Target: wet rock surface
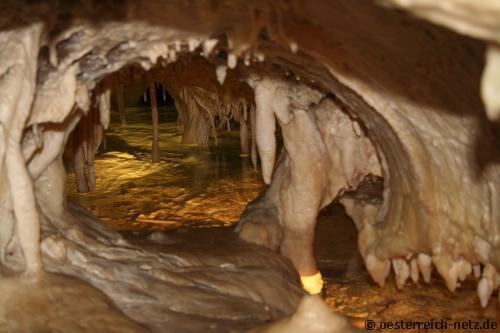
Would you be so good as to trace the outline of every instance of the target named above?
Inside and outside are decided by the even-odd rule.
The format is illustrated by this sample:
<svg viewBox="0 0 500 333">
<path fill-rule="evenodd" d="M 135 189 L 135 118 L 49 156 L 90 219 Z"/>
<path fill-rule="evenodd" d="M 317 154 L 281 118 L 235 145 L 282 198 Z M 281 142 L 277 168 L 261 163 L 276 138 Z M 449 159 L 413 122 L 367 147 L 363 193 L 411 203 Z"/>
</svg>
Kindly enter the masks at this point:
<svg viewBox="0 0 500 333">
<path fill-rule="evenodd" d="M 39 332 L 63 333 L 70 332 L 78 333 L 91 332 L 114 333 L 140 333 L 148 331 L 121 313 L 103 293 L 77 278 L 56 274 L 44 273 L 35 280 L 27 278 L 20 279 L 16 276 L 1 276 L 0 281 L 0 291 L 2 295 L 0 299 L 0 332 L 5 333 L 16 332 L 20 333 Z"/>
<path fill-rule="evenodd" d="M 169 246 L 183 246 L 183 240 L 161 231 L 199 225 L 226 226 L 236 221 L 236 212 L 253 197 L 231 196 L 244 177 L 225 183 L 204 181 L 220 168 L 182 167 L 205 159 L 201 153 L 176 156 L 153 168 L 130 154 L 110 154 L 104 173 L 113 171 L 112 164 L 127 161 L 125 184 L 112 182 L 106 197 L 121 196 L 122 203 L 94 200 L 95 214 L 111 223 L 114 207 L 119 215 L 117 229 L 137 231 L 144 225 L 154 246 L 141 243 L 140 233 L 129 239 L 111 231 L 75 204 L 67 210 L 62 157 L 72 132 L 85 141 L 75 153 L 73 168 L 86 175 L 89 189 L 95 186 L 94 154 L 109 123 L 112 76 L 134 63 L 147 71 L 174 63 L 190 53 L 202 54 L 214 67 L 225 63 L 231 69 L 248 68 L 249 76 L 263 73 L 282 82 L 301 82 L 340 104 L 361 126 L 351 128 L 357 136 L 362 124 L 377 153 L 384 182 L 381 207 L 369 207 L 356 215 L 357 204 L 351 202 L 346 209 L 359 227 L 358 249 L 373 280 L 388 288 L 379 294 L 386 309 L 366 308 L 359 291 L 371 296 L 373 285 L 367 279 L 354 249 L 343 254 L 329 269 L 319 262 L 328 279 L 344 271 L 335 264 L 348 267 L 346 299 L 357 308 L 346 311 L 357 316 L 412 317 L 414 304 L 438 306 L 442 314 L 452 309 L 465 319 L 468 304 L 480 305 L 463 292 L 474 289 L 468 285 L 475 282 L 482 309 L 470 314 L 478 318 L 495 304 L 500 284 L 499 206 L 500 175 L 497 121 L 500 115 L 497 13 L 488 6 L 467 6 L 465 1 L 446 1 L 423 14 L 409 7 L 428 0 L 389 1 L 442 26 L 436 26 L 404 12 L 380 7 L 379 2 L 359 0 L 188 2 L 176 0 L 126 1 L 4 1 L 0 6 L 0 113 L 0 261 L 2 270 L 24 271 L 27 276 L 40 276 L 45 270 L 78 276 L 100 289 L 129 317 L 157 331 L 168 329 L 184 331 L 243 327 L 278 318 L 290 305 L 260 296 L 284 292 L 258 283 L 246 291 L 221 277 L 234 267 L 211 257 L 209 247 L 178 253 Z M 278 120 L 288 151 L 297 143 L 307 154 L 308 134 L 296 126 L 287 132 L 288 114 L 282 108 L 251 124 L 252 142 L 259 141 L 259 152 L 271 147 L 268 158 L 260 158 L 265 182 L 271 181 L 275 149 L 274 140 L 261 140 L 263 135 L 273 138 Z M 303 202 L 298 194 L 283 208 L 293 228 L 306 220 L 307 238 L 303 243 L 287 242 L 285 253 L 306 278 L 316 269 L 311 238 L 317 211 L 325 205 Z M 210 94 L 213 87 L 190 87 L 189 110 L 205 111 L 212 116 L 221 110 Z M 173 165 L 171 177 L 178 170 L 194 170 L 178 188 L 171 182 L 158 182 L 158 177 L 148 178 L 151 173 L 163 174 L 167 165 Z M 296 180 L 303 184 L 324 185 L 317 172 L 303 164 Z M 403 289 L 410 277 L 419 287 L 419 274 L 434 286 L 417 293 Z M 444 284 L 430 275 L 433 268 L 445 280 L 447 289 L 462 298 L 450 307 Z M 207 121 L 196 121 L 205 146 L 210 135 Z M 143 77 L 155 102 L 154 77 Z M 196 189 L 207 189 L 208 197 L 198 192 L 183 196 L 194 183 Z M 283 178 L 294 166 L 274 173 L 272 180 Z M 296 288 L 293 269 L 282 277 Z M 309 124 L 310 107 L 296 113 Z M 157 108 L 152 101 L 153 127 L 157 133 Z M 248 273 L 247 261 L 259 260 L 244 255 L 242 270 Z M 307 265 L 294 260 L 307 250 Z M 264 232 L 277 232 L 263 218 Z M 338 241 L 340 229 L 324 234 Z M 211 73 L 213 85 L 222 84 L 218 74 Z M 246 185 L 258 192 L 259 183 L 252 180 Z M 152 157 L 156 163 L 158 147 L 155 139 Z M 277 238 L 269 237 L 266 242 L 277 248 Z M 184 269 L 196 278 L 194 282 L 182 275 Z M 391 267 L 394 272 L 398 293 L 394 293 Z M 242 139 L 248 139 L 248 127 L 240 132 Z M 248 142 L 242 141 L 242 154 L 248 152 Z M 261 257 L 279 267 L 269 254 Z M 454 17 L 466 8 L 468 15 Z M 448 26 L 470 37 L 443 28 Z M 325 158 L 321 152 L 309 158 Z M 205 305 L 207 316 L 198 314 Z M 251 235 L 261 234 L 252 226 Z M 309 142 L 318 149 L 319 140 Z M 82 192 L 87 189 L 80 176 Z M 171 189 L 164 194 L 158 187 Z M 300 211 L 310 214 L 299 218 Z"/>
<path fill-rule="evenodd" d="M 298 285 L 296 273 L 287 260 L 271 251 L 243 242 L 230 229 L 218 229 L 184 232 L 147 238 L 139 236 L 125 238 L 109 230 L 79 205 L 70 204 L 70 213 L 75 216 L 67 230 L 61 233 L 44 233 L 41 246 L 46 270 L 50 272 L 62 273 L 82 279 L 102 291 L 128 317 L 154 332 L 226 332 L 230 329 L 243 329 L 274 320 L 292 312 L 303 293 Z"/>
<path fill-rule="evenodd" d="M 237 222 L 247 202 L 256 197 L 263 187 L 259 174 L 253 169 L 249 158 L 240 158 L 239 153 L 239 140 L 237 132 L 223 133 L 219 134 L 218 146 L 211 146 L 210 150 L 181 145 L 182 128 L 173 121 L 175 110 L 163 110 L 160 114 L 159 134 L 160 142 L 160 163 L 156 164 L 151 163 L 150 150 L 152 135 L 148 109 L 126 115 L 129 123 L 126 128 L 113 123 L 107 134 L 107 150 L 102 149 L 95 162 L 97 174 L 96 190 L 83 195 L 76 192 L 74 173 L 68 175 L 68 198 L 79 202 L 115 230 L 147 232 L 182 228 L 215 227 L 229 226 Z M 169 122 L 164 120 L 169 116 Z"/>
</svg>

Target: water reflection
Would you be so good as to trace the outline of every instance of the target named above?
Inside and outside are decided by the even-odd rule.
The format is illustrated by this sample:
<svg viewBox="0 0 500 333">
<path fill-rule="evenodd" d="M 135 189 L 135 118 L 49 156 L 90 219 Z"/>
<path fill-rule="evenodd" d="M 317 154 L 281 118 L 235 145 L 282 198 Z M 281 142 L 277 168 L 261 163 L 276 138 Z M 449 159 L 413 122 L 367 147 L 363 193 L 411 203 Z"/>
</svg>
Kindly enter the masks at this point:
<svg viewBox="0 0 500 333">
<path fill-rule="evenodd" d="M 101 152 L 96 158 L 97 186 L 95 191 L 83 194 L 76 193 L 74 175 L 68 175 L 68 198 L 81 204 L 115 229 L 124 231 L 153 230 L 164 230 L 188 227 L 212 227 L 232 225 L 237 221 L 246 204 L 259 193 L 263 185 L 257 173 L 253 170 L 249 158 L 239 157 L 239 132 L 219 133 L 218 146 L 205 149 L 180 144 L 181 128 L 173 121 L 160 123 L 160 163 L 152 165 L 150 151 L 152 135 L 151 125 L 148 121 L 148 114 L 143 112 L 128 117 L 128 127 L 112 125 L 107 133 L 106 150 Z"/>
</svg>

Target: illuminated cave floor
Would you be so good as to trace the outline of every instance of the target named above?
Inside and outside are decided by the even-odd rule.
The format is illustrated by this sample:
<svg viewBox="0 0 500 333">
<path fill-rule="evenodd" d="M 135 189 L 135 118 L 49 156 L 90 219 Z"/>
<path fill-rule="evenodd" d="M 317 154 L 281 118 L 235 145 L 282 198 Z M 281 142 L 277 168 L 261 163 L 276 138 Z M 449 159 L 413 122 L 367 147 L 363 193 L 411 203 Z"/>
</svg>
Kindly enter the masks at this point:
<svg viewBox="0 0 500 333">
<path fill-rule="evenodd" d="M 250 161 L 239 156 L 239 141 L 237 132 L 219 134 L 219 147 L 211 147 L 210 152 L 180 145 L 180 128 L 174 123 L 160 123 L 161 164 L 150 164 L 151 125 L 132 120 L 144 120 L 144 114 L 137 114 L 130 118 L 128 127 L 111 126 L 107 136 L 107 150 L 96 157 L 97 189 L 91 193 L 81 194 L 75 193 L 74 175 L 68 175 L 68 199 L 78 202 L 116 230 L 141 234 L 153 231 L 163 231 L 177 233 L 187 229 L 206 227 L 221 227 L 229 229 L 238 219 L 246 204 L 258 195 L 263 186 L 258 174 L 252 168 Z M 432 284 L 428 285 L 421 281 L 416 285 L 408 280 L 403 291 L 397 291 L 391 275 L 385 288 L 378 287 L 370 278 L 357 251 L 355 226 L 339 205 L 333 205 L 321 213 L 317 229 L 316 251 L 319 265 L 326 282 L 326 302 L 335 310 L 349 317 L 354 325 L 363 328 L 366 320 L 374 320 L 379 326 L 382 321 L 416 321 L 445 320 L 451 323 L 455 321 L 483 321 L 487 319 L 500 321 L 500 312 L 496 295 L 492 297 L 486 310 L 480 308 L 476 292 L 476 281 L 471 277 L 454 294 L 447 290 L 442 279 L 434 271 Z M 444 332 L 457 331 L 448 326 L 448 330 L 429 330 L 433 332 Z M 409 332 L 425 332 L 425 330 L 398 330 Z"/>
<path fill-rule="evenodd" d="M 114 229 L 121 231 L 148 231 L 200 227 L 213 227 L 230 226 L 237 221 L 247 202 L 256 197 L 263 187 L 258 173 L 254 171 L 249 158 L 240 158 L 239 153 L 239 135 L 237 131 L 219 133 L 218 147 L 210 146 L 210 152 L 196 147 L 181 145 L 181 128 L 174 122 L 161 122 L 159 128 L 161 162 L 157 164 L 151 163 L 152 127 L 143 113 L 128 116 L 128 127 L 111 126 L 107 134 L 107 149 L 96 156 L 95 166 L 97 175 L 96 190 L 85 194 L 76 193 L 74 175 L 68 175 L 68 198 L 81 204 Z"/>
</svg>

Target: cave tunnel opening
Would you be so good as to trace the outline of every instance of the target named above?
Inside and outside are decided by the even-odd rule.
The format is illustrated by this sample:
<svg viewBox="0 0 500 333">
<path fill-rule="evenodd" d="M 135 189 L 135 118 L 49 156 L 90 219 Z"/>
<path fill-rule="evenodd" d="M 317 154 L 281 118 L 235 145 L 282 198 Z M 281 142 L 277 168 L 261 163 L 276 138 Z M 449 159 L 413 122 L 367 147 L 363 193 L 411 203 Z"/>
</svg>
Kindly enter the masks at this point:
<svg viewBox="0 0 500 333">
<path fill-rule="evenodd" d="M 458 323 L 472 320 L 489 325 L 498 320 L 496 292 L 500 284 L 498 191 L 500 170 L 494 130 L 498 114 L 498 40 L 484 26 L 464 34 L 464 27 L 474 27 L 475 19 L 461 16 L 470 25 L 455 25 L 456 16 L 443 22 L 401 2 L 386 0 L 404 11 L 361 0 L 262 3 L 216 2 L 184 3 L 156 1 L 140 4 L 132 0 L 122 5 L 107 1 L 56 6 L 53 14 L 37 2 L 26 4 L 31 10 L 21 19 L 0 21 L 0 40 L 6 47 L 0 51 L 0 292 L 0 326 L 11 332 L 59 331 L 140 332 L 344 332 L 398 320 L 414 324 L 439 319 Z M 480 4 L 474 11 L 487 13 Z"/>
<path fill-rule="evenodd" d="M 212 103 L 230 116 L 215 116 L 208 140 L 203 139 L 197 144 L 183 143 L 184 135 L 191 123 L 183 118 L 176 106 L 183 107 L 190 102 L 184 90 L 193 89 L 188 81 L 184 81 L 181 86 L 157 82 L 150 83 L 145 80 L 149 76 L 160 77 L 155 68 L 146 71 L 135 64 L 103 78 L 103 84 L 113 82 L 110 98 L 110 126 L 105 130 L 97 126 L 95 130 L 103 133 L 93 133 L 91 129 L 98 124 L 98 110 L 94 109 L 81 119 L 69 138 L 65 150 L 65 162 L 68 175 L 68 198 L 82 204 L 108 225 L 123 232 L 156 231 L 176 230 L 186 228 L 228 226 L 236 224 L 245 205 L 264 188 L 257 173 L 251 164 L 249 150 L 250 133 L 244 133 L 248 138 L 241 138 L 239 116 L 230 113 L 239 111 L 242 96 L 235 96 L 232 102 L 221 92 Z M 158 162 L 152 161 L 152 149 L 155 145 L 153 107 L 157 108 L 157 127 Z M 96 145 L 95 160 L 87 158 L 92 152 L 74 153 L 81 147 L 85 151 Z M 168 81 L 173 73 L 167 70 L 159 80 Z M 93 135 L 99 137 L 98 142 L 86 144 Z M 177 101 L 167 92 L 167 85 L 176 95 Z M 185 112 L 204 112 L 197 107 Z M 156 103 L 151 102 L 152 95 L 156 97 Z M 178 61 L 192 61 L 181 57 Z M 188 71 L 188 76 L 199 73 Z M 151 89 L 155 89 L 155 95 L 151 94 Z M 215 78 L 215 65 L 212 69 Z M 207 83 L 198 79 L 202 85 Z"/>
<path fill-rule="evenodd" d="M 259 112 L 254 107 L 255 81 L 249 81 L 252 88 L 245 83 L 246 78 L 261 75 L 262 71 L 247 65 L 238 71 L 220 64 L 228 55 L 221 51 L 210 63 L 195 54 L 178 55 L 173 63 L 169 64 L 160 59 L 148 72 L 137 65 L 128 66 L 108 75 L 98 83 L 94 96 L 111 85 L 111 91 L 104 95 L 109 106 L 109 125 L 105 131 L 99 124 L 101 100 L 97 98 L 87 115 L 83 116 L 69 137 L 65 150 L 66 168 L 69 173 L 67 184 L 68 199 L 81 205 L 97 216 L 104 224 L 120 232 L 133 242 L 143 243 L 141 235 L 158 244 L 175 242 L 176 235 L 199 228 L 223 227 L 232 233 L 246 205 L 256 198 L 266 188 L 257 169 L 262 161 L 252 167 L 250 147 L 256 140 L 254 112 Z M 315 242 L 319 265 L 325 279 L 333 279 L 339 274 L 362 273 L 362 259 L 357 253 L 355 224 L 336 201 L 326 207 L 319 216 Z M 333 129 L 325 129 L 346 142 L 335 142 L 332 154 L 344 144 L 365 147 L 372 145 L 366 135 L 366 127 L 350 113 L 333 94 L 320 93 L 311 80 L 305 84 L 287 68 L 271 65 L 273 69 L 286 80 L 266 83 L 278 86 L 275 107 L 279 108 L 280 99 L 291 98 L 295 108 L 310 108 L 322 103 L 339 114 L 334 121 L 346 130 L 333 133 Z M 350 206 L 350 211 L 363 208 L 352 206 L 360 202 L 354 194 L 358 184 L 375 184 L 379 188 L 362 198 L 366 201 L 377 200 L 375 211 L 381 203 L 382 179 L 362 168 L 346 172 L 351 183 L 339 191 L 342 203 Z M 204 119 L 210 125 L 208 140 L 196 139 L 198 144 L 184 143 L 184 135 L 194 123 L 182 114 L 190 112 L 213 112 L 212 119 Z M 282 151 L 280 159 L 288 159 L 281 127 L 277 123 L 274 135 L 276 151 Z M 368 154 L 355 148 L 347 154 L 359 154 L 363 162 L 369 164 L 378 159 L 373 149 Z M 155 119 L 157 123 L 159 159 L 152 162 Z M 329 241 L 336 229 L 342 240 L 332 248 Z M 95 148 L 95 160 L 88 162 L 89 145 Z M 90 186 L 79 186 L 79 177 L 84 177 Z M 75 154 L 82 142 L 87 152 Z M 210 77 L 199 76 L 209 66 Z M 242 135 L 242 120 L 249 129 Z M 351 259 L 336 261 L 337 256 Z M 212 97 L 206 91 L 215 88 Z M 284 95 L 279 89 L 290 89 Z M 193 82 L 193 75 L 198 76 L 197 81 Z M 303 166 L 299 172 L 308 172 Z M 340 159 L 347 157 L 337 153 Z M 327 123 L 332 119 L 321 119 Z M 97 143 L 91 140 L 98 137 Z"/>
</svg>

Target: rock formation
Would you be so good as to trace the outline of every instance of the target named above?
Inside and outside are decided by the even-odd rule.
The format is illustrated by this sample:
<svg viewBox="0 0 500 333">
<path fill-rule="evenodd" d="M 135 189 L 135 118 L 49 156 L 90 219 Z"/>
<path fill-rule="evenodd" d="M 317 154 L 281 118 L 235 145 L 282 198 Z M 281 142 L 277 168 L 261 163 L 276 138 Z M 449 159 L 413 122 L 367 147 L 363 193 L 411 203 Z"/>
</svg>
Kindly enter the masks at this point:
<svg viewBox="0 0 500 333">
<path fill-rule="evenodd" d="M 396 11 L 365 0 L 299 1 L 115 1 L 54 2 L 4 1 L 0 5 L 0 213 L 0 262 L 3 274 L 23 274 L 19 279 L 43 279 L 42 271 L 75 275 L 103 291 L 126 316 L 154 331 L 197 331 L 239 329 L 276 319 L 293 311 L 301 295 L 295 274 L 285 258 L 253 245 L 258 260 L 236 244 L 236 258 L 221 261 L 221 253 L 203 256 L 188 249 L 178 255 L 168 246 L 161 250 L 128 240 L 106 229 L 82 209 L 66 204 L 63 152 L 77 175 L 79 190 L 86 191 L 94 186 L 93 158 L 109 123 L 110 89 L 117 89 L 113 75 L 134 64 L 144 69 L 144 87 L 151 85 L 152 99 L 158 82 L 173 96 L 185 129 L 182 141 L 187 144 L 208 145 L 210 134 L 222 126 L 240 123 L 242 154 L 248 154 L 250 136 L 253 164 L 259 155 L 263 179 L 269 186 L 243 213 L 238 229 L 240 238 L 279 251 L 289 259 L 304 281 L 318 275 L 312 245 L 317 212 L 335 199 L 343 203 L 359 229 L 358 248 L 373 279 L 382 286 L 393 268 L 398 288 L 403 288 L 407 279 L 429 281 L 433 266 L 453 292 L 461 281 L 476 272 L 480 301 L 484 307 L 500 282 L 500 219 L 498 209 L 500 177 L 497 119 L 499 112 L 497 8 L 461 1 L 442 7 L 431 6 L 423 13 L 416 4 L 433 1 L 385 1 L 463 34 L 415 18 L 404 11 Z M 381 200 L 370 201 L 355 192 L 383 181 Z M 277 154 L 277 130 L 283 138 L 283 149 Z M 458 15 L 472 7 L 471 15 Z"/>
</svg>

